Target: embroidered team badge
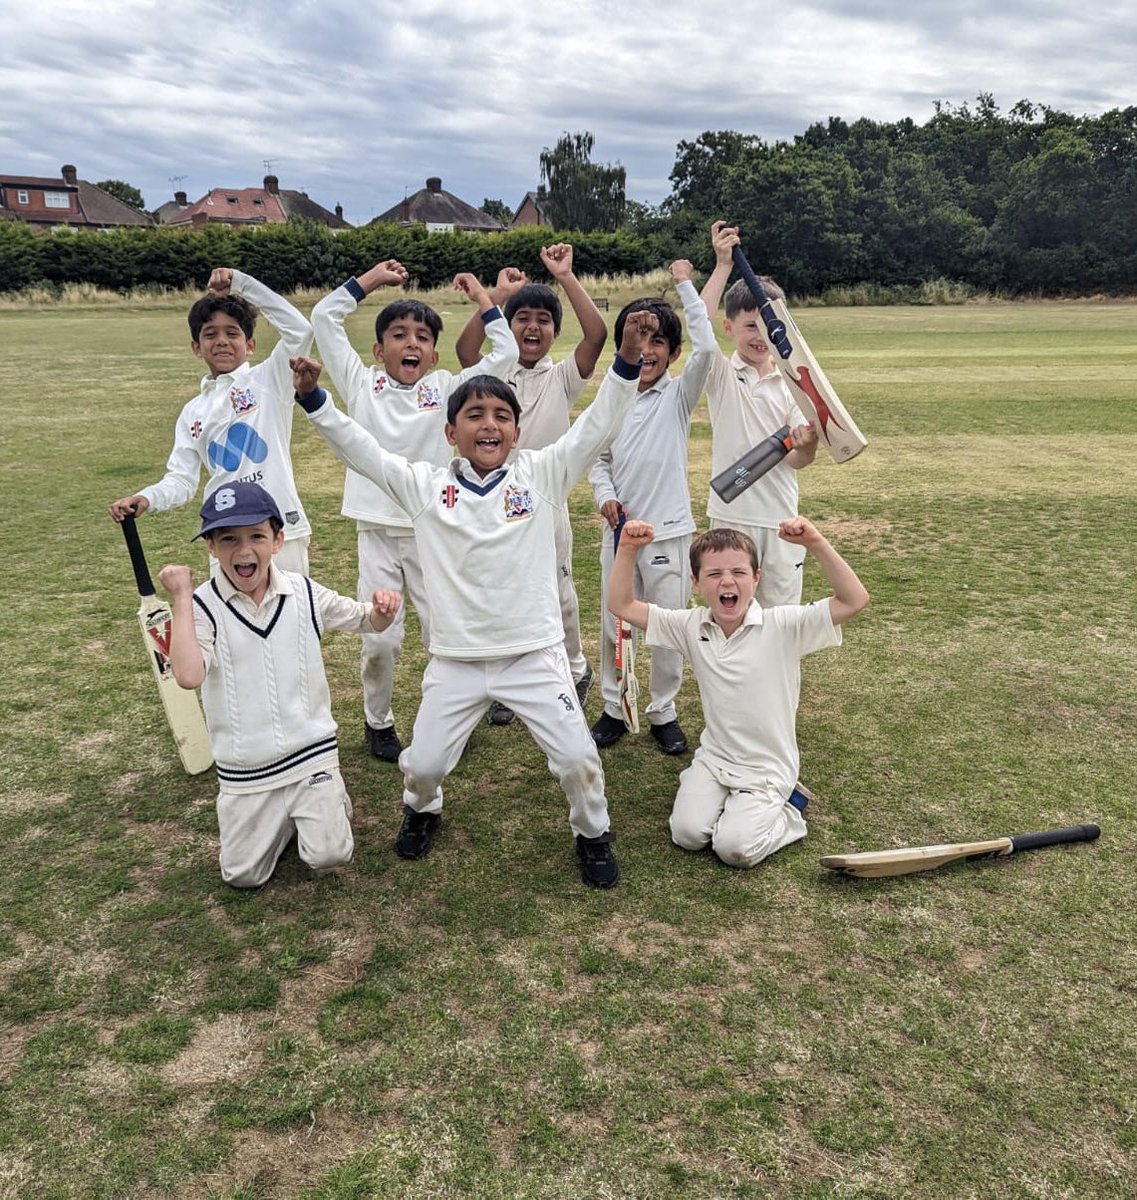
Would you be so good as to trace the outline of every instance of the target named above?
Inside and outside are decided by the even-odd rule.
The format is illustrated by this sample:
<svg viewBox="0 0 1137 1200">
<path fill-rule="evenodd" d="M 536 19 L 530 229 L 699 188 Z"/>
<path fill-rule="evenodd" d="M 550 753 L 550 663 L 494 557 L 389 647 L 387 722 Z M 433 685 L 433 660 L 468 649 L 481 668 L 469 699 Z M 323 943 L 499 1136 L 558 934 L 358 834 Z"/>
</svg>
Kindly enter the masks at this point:
<svg viewBox="0 0 1137 1200">
<path fill-rule="evenodd" d="M 257 402 L 252 388 L 241 388 L 234 386 L 229 393 L 229 398 L 234 414 L 239 415 L 252 411 L 257 408 Z"/>
<path fill-rule="evenodd" d="M 447 485 L 442 488 L 441 497 L 442 504 L 448 509 L 452 509 L 456 506 L 458 497 L 458 488 L 454 485 Z"/>
<path fill-rule="evenodd" d="M 194 420 L 191 425 L 191 436 L 194 440 L 198 440 L 202 436 L 203 430 L 203 426 L 201 420 Z"/>
<path fill-rule="evenodd" d="M 438 410 L 442 404 L 441 392 L 438 387 L 422 384 L 418 388 L 417 404 L 419 411 Z"/>
<path fill-rule="evenodd" d="M 528 488 L 521 487 L 517 485 L 509 485 L 505 488 L 503 500 L 505 520 L 510 521 L 525 519 L 532 516 L 535 508 L 533 498 Z"/>
<path fill-rule="evenodd" d="M 377 395 L 386 387 L 388 380 L 386 374 L 380 374 L 376 377 L 373 389 L 373 395 Z"/>
</svg>

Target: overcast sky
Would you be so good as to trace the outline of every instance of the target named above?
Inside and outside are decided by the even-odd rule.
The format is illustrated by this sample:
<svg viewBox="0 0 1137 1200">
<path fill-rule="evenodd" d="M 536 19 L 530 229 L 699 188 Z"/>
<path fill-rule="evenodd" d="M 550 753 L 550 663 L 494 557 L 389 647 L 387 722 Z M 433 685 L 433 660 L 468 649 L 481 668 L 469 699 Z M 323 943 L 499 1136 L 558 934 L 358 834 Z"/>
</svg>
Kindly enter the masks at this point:
<svg viewBox="0 0 1137 1200">
<path fill-rule="evenodd" d="M 193 201 L 212 187 L 256 186 L 268 160 L 282 187 L 302 189 L 328 208 L 342 202 L 347 220 L 362 224 L 439 174 L 445 188 L 477 206 L 488 196 L 515 206 L 539 181 L 538 155 L 566 130 L 594 132 L 594 160 L 625 165 L 628 197 L 655 204 L 667 196 L 677 143 L 708 130 L 731 129 L 771 139 L 788 138 L 827 117 L 928 120 L 938 98 L 954 105 L 990 91 L 1003 112 L 1023 98 L 1061 110 L 1092 114 L 1137 103 L 1137 22 L 1132 1 L 1073 5 L 1057 0 L 819 0 L 811 5 L 740 0 L 718 6 L 687 0 L 630 4 L 599 0 L 556 3 L 350 0 L 0 0 L 0 167 L 12 173 L 55 175 L 68 162 L 89 182 L 118 177 L 140 188 L 151 209 L 184 189 Z"/>
</svg>

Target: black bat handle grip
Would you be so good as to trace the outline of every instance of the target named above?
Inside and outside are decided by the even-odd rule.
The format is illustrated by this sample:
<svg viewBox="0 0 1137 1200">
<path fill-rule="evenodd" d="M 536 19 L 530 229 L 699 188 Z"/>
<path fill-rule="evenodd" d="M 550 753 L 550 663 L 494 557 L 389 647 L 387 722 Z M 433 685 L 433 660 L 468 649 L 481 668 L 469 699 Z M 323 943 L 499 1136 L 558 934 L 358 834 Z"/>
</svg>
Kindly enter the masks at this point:
<svg viewBox="0 0 1137 1200">
<path fill-rule="evenodd" d="M 734 246 L 732 250 L 733 261 L 758 304 L 760 314 L 765 324 L 770 342 L 783 360 L 788 359 L 793 352 L 784 323 L 777 316 L 772 309 L 770 297 L 751 267 L 740 246 Z"/>
<path fill-rule="evenodd" d="M 1013 850 L 1017 851 L 1040 848 L 1060 843 L 1095 840 L 1100 834 L 1100 827 L 1095 824 L 1083 824 L 1075 826 L 1034 833 L 1013 835 L 1011 839 Z"/>
<path fill-rule="evenodd" d="M 128 515 L 123 518 L 121 525 L 131 561 L 139 594 L 145 596 L 156 594 L 154 585 L 152 581 L 136 526 L 136 521 L 134 515 Z"/>
</svg>

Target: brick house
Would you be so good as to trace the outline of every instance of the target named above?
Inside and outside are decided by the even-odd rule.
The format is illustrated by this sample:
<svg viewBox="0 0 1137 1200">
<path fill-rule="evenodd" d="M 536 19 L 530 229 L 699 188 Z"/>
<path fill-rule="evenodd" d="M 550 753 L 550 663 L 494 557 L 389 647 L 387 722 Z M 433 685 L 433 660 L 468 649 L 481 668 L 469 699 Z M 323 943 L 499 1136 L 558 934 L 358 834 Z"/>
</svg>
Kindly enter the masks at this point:
<svg viewBox="0 0 1137 1200">
<path fill-rule="evenodd" d="M 499 221 L 443 189 L 440 176 L 426 179 L 426 186 L 372 220 L 369 224 L 394 223 L 405 225 L 424 224 L 430 232 L 500 232 L 505 228 Z"/>
<path fill-rule="evenodd" d="M 18 219 L 43 229 L 65 226 L 100 229 L 107 229 L 124 226 L 150 226 L 154 222 L 149 214 L 134 209 L 93 184 L 77 179 L 77 167 L 69 164 L 62 167 L 60 177 L 34 177 L 0 173 L 0 218 Z"/>
<path fill-rule="evenodd" d="M 199 200 L 188 204 L 186 192 L 176 192 L 174 199 L 155 210 L 154 216 L 157 223 L 176 227 L 197 226 L 214 223 L 238 226 L 285 223 L 290 217 L 304 218 L 337 230 L 351 228 L 342 215 L 342 205 L 336 204 L 334 212 L 324 208 L 302 191 L 280 189 L 277 176 L 264 176 L 263 187 L 235 189 L 214 188 Z"/>
<path fill-rule="evenodd" d="M 551 226 L 552 222 L 544 208 L 545 201 L 538 193 L 530 191 L 526 193 L 510 224 L 510 229 L 522 226 Z"/>
</svg>

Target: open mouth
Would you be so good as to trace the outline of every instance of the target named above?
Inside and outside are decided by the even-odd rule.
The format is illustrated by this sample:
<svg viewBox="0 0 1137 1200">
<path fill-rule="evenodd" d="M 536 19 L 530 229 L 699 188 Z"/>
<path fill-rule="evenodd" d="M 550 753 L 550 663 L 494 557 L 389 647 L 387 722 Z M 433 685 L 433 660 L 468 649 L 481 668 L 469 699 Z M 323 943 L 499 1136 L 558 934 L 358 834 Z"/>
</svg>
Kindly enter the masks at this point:
<svg viewBox="0 0 1137 1200">
<path fill-rule="evenodd" d="M 726 612 L 731 612 L 736 611 L 739 603 L 739 598 L 738 593 L 728 592 L 720 594 L 719 601 L 720 607 Z"/>
<path fill-rule="evenodd" d="M 247 580 L 254 578 L 257 572 L 257 563 L 244 563 L 240 564 L 234 564 L 233 571 L 239 578 Z"/>
<path fill-rule="evenodd" d="M 488 451 L 496 451 L 501 445 L 501 438 L 478 438 L 475 445 L 479 450 Z"/>
</svg>

